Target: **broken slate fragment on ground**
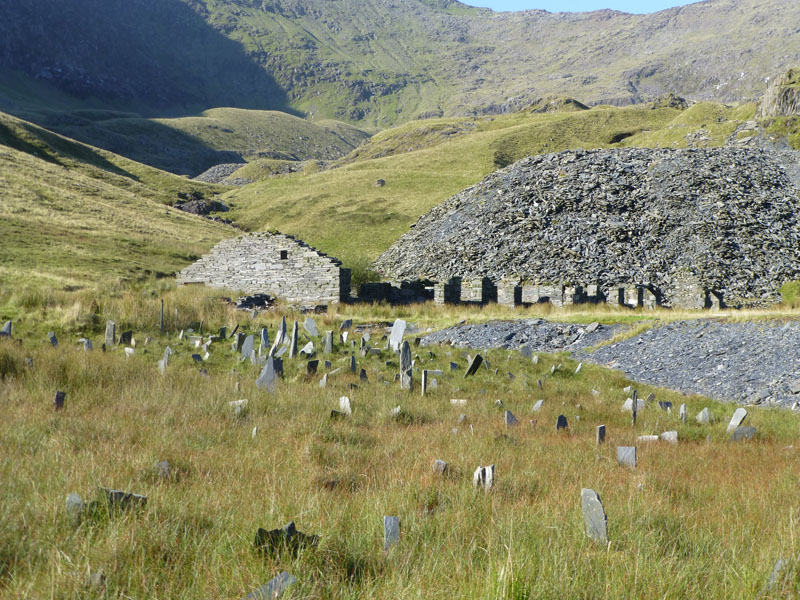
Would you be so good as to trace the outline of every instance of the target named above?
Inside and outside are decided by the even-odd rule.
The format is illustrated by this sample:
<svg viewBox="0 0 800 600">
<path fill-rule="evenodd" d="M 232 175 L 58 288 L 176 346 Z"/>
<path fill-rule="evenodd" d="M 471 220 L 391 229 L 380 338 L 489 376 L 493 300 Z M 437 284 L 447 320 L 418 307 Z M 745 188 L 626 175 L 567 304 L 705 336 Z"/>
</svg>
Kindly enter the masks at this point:
<svg viewBox="0 0 800 600">
<path fill-rule="evenodd" d="M 129 508 L 143 508 L 147 502 L 146 496 L 123 491 L 106 488 L 100 488 L 106 494 L 110 507 L 119 510 L 125 510 Z"/>
<path fill-rule="evenodd" d="M 731 441 L 739 441 L 750 440 L 754 437 L 757 432 L 757 428 L 750 426 L 741 426 L 736 428 L 733 432 L 731 436 Z"/>
<path fill-rule="evenodd" d="M 271 557 L 286 552 L 293 556 L 297 556 L 298 552 L 306 548 L 312 548 L 317 546 L 319 542 L 319 536 L 306 534 L 297 530 L 294 521 L 292 521 L 282 528 L 267 530 L 261 527 L 257 531 L 254 544 L 256 549 Z"/>
<path fill-rule="evenodd" d="M 264 585 L 247 595 L 244 600 L 274 600 L 280 597 L 287 588 L 297 582 L 297 579 L 286 571 L 284 571 Z"/>
</svg>

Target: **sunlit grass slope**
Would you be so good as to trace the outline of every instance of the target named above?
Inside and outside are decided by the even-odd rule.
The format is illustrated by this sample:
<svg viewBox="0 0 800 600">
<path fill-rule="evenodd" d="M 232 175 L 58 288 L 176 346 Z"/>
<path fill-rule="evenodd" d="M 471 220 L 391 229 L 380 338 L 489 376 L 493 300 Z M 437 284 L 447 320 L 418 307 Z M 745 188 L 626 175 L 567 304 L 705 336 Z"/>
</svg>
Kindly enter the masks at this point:
<svg viewBox="0 0 800 600">
<path fill-rule="evenodd" d="M 0 114 L 0 186 L 3 196 L 0 206 L 0 287 L 24 286 L 65 288 L 107 286 L 123 281 L 133 281 L 152 275 L 173 273 L 221 239 L 235 234 L 235 230 L 179 211 L 168 206 L 178 200 L 178 193 L 197 193 L 210 196 L 226 188 L 196 183 L 66 139 L 9 116 Z"/>
</svg>

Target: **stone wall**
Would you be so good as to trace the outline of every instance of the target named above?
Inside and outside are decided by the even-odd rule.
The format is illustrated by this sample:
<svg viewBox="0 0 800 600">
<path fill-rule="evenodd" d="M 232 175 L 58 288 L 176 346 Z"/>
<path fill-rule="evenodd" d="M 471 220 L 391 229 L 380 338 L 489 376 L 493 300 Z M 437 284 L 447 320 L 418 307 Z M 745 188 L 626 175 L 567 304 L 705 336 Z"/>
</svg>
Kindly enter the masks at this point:
<svg viewBox="0 0 800 600">
<path fill-rule="evenodd" d="M 299 240 L 285 234 L 264 232 L 250 234 L 222 241 L 200 260 L 180 272 L 177 279 L 179 285 L 204 284 L 213 287 L 240 290 L 249 294 L 264 293 L 292 302 L 316 304 L 326 304 L 346 301 L 350 294 L 350 270 L 341 268 L 341 262 L 318 251 Z"/>
<path fill-rule="evenodd" d="M 482 280 L 471 280 L 465 283 L 463 279 L 455 277 L 445 282 L 434 284 L 435 300 L 438 304 L 472 303 L 486 304 L 492 302 L 507 306 L 522 306 L 545 303 L 558 307 L 589 303 L 605 303 L 631 308 L 653 309 L 660 306 L 684 309 L 725 308 L 722 292 L 705 289 L 697 277 L 691 271 L 683 270 L 674 276 L 668 288 L 664 290 L 641 284 L 619 284 L 604 288 L 596 284 L 569 286 L 561 284 L 540 284 L 524 281 L 517 277 L 504 278 L 495 284 L 486 278 Z M 670 302 L 665 303 L 665 296 Z"/>
</svg>

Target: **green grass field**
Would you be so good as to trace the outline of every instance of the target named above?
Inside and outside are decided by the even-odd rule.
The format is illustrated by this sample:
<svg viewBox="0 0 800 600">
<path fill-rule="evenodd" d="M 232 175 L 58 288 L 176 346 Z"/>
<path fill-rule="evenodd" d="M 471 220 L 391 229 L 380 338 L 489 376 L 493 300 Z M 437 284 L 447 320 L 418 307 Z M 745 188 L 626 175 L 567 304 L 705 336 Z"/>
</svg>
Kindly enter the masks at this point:
<svg viewBox="0 0 800 600">
<path fill-rule="evenodd" d="M 14 333 L 23 343 L 0 342 L 0 395 L 4 416 L 0 423 L 0 598 L 241 598 L 285 569 L 300 579 L 285 598 L 754 598 L 763 589 L 778 558 L 789 562 L 766 598 L 788 598 L 797 595 L 798 414 L 753 408 L 746 422 L 759 428 L 755 441 L 731 443 L 724 429 L 735 407 L 639 384 L 639 395 L 688 406 L 691 418 L 687 424 L 649 404 L 633 427 L 621 407 L 629 381 L 616 372 L 585 364 L 579 375 L 567 355 L 541 355 L 538 365 L 514 351 L 489 351 L 490 367 L 465 380 L 466 352 L 448 347 L 416 348 L 415 390 L 404 393 L 393 380 L 398 358 L 387 352 L 365 359 L 354 350 L 340 344 L 333 356 L 317 356 L 341 367 L 353 352 L 370 383 L 346 372 L 331 376 L 327 389 L 317 386 L 321 374 L 305 376 L 305 360 L 285 360 L 285 375 L 273 394 L 254 387 L 259 368 L 238 360 L 228 341 L 213 342 L 207 364 L 193 365 L 189 340 L 178 340 L 176 332 L 201 319 L 206 336 L 224 325 L 253 333 L 267 325 L 272 340 L 281 314 L 290 321 L 306 317 L 282 310 L 256 317 L 234 312 L 218 299 L 226 292 L 192 289 L 27 298 Z M 103 509 L 72 525 L 65 509 L 65 495 L 76 492 L 86 500 L 102 500 L 99 487 L 112 487 L 149 496 L 145 509 L 117 512 Z M 280 528 L 293 519 L 302 532 L 321 535 L 318 547 L 292 554 L 261 555 L 252 548 L 256 528 Z M 408 307 L 398 312 L 422 328 L 505 315 L 501 308 Z M 597 546 L 584 535 L 579 497 L 583 486 L 597 490 L 608 515 L 610 544 Z M 346 316 L 364 324 L 390 321 L 388 307 L 343 307 L 315 317 L 321 331 L 336 330 Z M 616 465 L 616 445 L 636 445 L 636 436 L 678 430 L 679 444 L 639 444 L 636 470 Z M 127 360 L 121 348 L 100 352 L 106 318 L 135 331 L 136 355 Z M 544 316 L 578 321 L 665 318 L 663 313 L 601 313 L 553 310 Z M 490 494 L 472 488 L 475 467 L 496 464 L 496 485 Z M 383 550 L 383 515 L 401 518 L 401 541 L 387 553 Z M 445 370 L 437 389 L 422 397 L 418 388 L 420 368 Z M 328 417 L 342 395 L 351 397 L 353 416 L 339 421 Z M 167 344 L 176 351 L 163 377 L 155 367 Z M 156 326 L 160 297 L 167 301 L 167 335 Z M 497 399 L 518 417 L 520 425 L 506 429 Z M 697 425 L 692 417 L 705 406 L 714 415 L 712 425 Z M 596 448 L 594 429 L 599 423 L 608 426 L 607 444 Z M 227 402 L 248 398 L 248 411 L 235 417 Z M 23 299 L 5 298 L 0 315 L 4 320 Z M 83 334 L 94 340 L 95 352 L 86 353 L 75 343 Z M 59 348 L 48 347 L 43 333 L 52 327 L 59 335 Z M 53 412 L 55 390 L 67 392 L 64 410 Z M 171 477 L 162 480 L 155 465 L 164 459 L 171 464 Z M 434 458 L 449 463 L 446 477 L 431 472 Z M 569 432 L 555 432 L 557 415 L 567 416 Z M 371 345 L 381 347 L 382 326 L 373 325 Z M 103 585 L 91 586 L 89 576 L 103 571 Z M 537 399 L 545 400 L 541 412 L 530 412 Z M 462 368 L 450 374 L 450 360 Z M 401 418 L 389 414 L 400 405 Z"/>
</svg>

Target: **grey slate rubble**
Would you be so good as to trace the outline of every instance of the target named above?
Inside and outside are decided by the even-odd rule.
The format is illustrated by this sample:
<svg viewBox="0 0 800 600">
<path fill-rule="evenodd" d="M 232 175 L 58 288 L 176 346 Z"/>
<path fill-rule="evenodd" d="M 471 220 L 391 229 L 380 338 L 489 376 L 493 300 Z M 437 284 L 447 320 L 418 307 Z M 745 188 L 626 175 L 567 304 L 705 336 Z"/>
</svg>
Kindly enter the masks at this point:
<svg viewBox="0 0 800 600">
<path fill-rule="evenodd" d="M 787 281 L 797 279 L 800 266 L 800 202 L 795 186 L 778 160 L 764 149 L 727 147 L 708 149 L 645 149 L 575 150 L 529 157 L 493 174 L 431 210 L 374 263 L 380 274 L 399 281 L 420 279 L 446 283 L 456 276 L 465 280 L 487 278 L 496 284 L 508 280 L 538 284 L 598 285 L 602 292 L 619 288 L 620 284 L 648 286 L 662 294 L 663 305 L 683 304 L 687 285 L 720 293 L 731 304 L 739 300 L 776 301 L 779 287 Z"/>
<path fill-rule="evenodd" d="M 649 384 L 734 402 L 792 406 L 798 399 L 792 390 L 800 371 L 800 355 L 796 350 L 800 345 L 800 321 L 750 322 L 732 322 L 700 319 L 675 322 L 656 327 L 634 337 L 602 347 L 591 353 L 577 352 L 581 359 L 621 370 L 631 379 Z"/>
<path fill-rule="evenodd" d="M 564 350 L 581 349 L 595 345 L 612 337 L 620 327 L 603 325 L 595 328 L 590 332 L 588 327 L 576 324 L 551 322 L 541 319 L 529 319 L 510 321 L 491 321 L 486 323 L 471 325 L 465 324 L 443 329 L 425 336 L 421 339 L 421 346 L 444 344 L 462 348 L 488 349 L 492 348 L 511 349 L 518 349 L 524 352 L 540 351 L 549 352 Z"/>
</svg>

